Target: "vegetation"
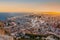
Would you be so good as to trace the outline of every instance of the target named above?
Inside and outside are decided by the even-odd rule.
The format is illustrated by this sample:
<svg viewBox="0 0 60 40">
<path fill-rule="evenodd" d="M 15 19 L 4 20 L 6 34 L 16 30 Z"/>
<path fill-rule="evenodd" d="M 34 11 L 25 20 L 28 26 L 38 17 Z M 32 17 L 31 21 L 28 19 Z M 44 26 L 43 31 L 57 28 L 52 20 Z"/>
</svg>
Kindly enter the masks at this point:
<svg viewBox="0 0 60 40">
<path fill-rule="evenodd" d="M 48 36 L 38 35 L 31 34 L 27 34 L 25 35 L 31 37 L 29 38 L 22 37 L 18 39 L 15 38 L 15 40 L 42 40 L 42 37 L 46 37 L 45 38 Z M 60 40 L 60 38 L 59 38 L 55 36 L 53 37 L 58 39 L 56 40 Z M 38 37 L 38 38 L 37 39 L 37 37 Z"/>
</svg>

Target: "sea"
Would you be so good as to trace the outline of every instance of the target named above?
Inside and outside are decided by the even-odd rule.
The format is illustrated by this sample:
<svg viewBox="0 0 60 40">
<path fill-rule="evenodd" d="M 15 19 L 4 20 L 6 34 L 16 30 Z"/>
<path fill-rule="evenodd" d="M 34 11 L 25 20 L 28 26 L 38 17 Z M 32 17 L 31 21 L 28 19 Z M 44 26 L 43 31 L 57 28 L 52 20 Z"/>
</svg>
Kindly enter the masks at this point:
<svg viewBox="0 0 60 40">
<path fill-rule="evenodd" d="M 31 13 L 0 13 L 0 20 L 5 21 L 8 17 L 17 16 L 22 16 L 30 14 Z"/>
</svg>

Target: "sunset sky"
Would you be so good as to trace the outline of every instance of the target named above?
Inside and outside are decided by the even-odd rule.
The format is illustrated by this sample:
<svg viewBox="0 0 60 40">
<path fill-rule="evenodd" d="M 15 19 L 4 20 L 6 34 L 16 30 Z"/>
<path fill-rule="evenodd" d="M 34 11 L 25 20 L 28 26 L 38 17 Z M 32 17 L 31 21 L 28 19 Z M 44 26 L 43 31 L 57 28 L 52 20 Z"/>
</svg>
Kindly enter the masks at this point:
<svg viewBox="0 0 60 40">
<path fill-rule="evenodd" d="M 60 0 L 0 0 L 0 12 L 60 12 Z"/>
</svg>

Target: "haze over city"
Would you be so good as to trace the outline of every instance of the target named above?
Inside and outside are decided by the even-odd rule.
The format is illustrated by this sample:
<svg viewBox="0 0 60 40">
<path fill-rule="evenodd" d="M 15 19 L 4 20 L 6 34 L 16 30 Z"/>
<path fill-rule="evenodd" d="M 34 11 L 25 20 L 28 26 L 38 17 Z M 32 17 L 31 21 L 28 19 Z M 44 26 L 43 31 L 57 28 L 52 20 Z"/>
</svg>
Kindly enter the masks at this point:
<svg viewBox="0 0 60 40">
<path fill-rule="evenodd" d="M 60 40 L 60 0 L 0 0 L 0 40 Z"/>
</svg>

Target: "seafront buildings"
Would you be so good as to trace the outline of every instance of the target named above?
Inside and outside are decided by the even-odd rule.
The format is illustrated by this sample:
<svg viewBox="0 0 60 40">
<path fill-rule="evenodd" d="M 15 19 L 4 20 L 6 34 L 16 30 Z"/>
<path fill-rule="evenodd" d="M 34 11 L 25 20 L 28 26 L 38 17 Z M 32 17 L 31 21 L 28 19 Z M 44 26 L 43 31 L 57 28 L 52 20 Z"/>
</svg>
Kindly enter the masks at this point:
<svg viewBox="0 0 60 40">
<path fill-rule="evenodd" d="M 44 16 L 44 14 L 40 15 L 38 15 L 32 14 L 34 15 L 29 15 L 21 17 L 15 16 L 17 17 L 13 16 L 15 17 L 7 18 L 7 19 L 4 23 L 4 27 L 3 28 L 6 33 L 7 34 L 15 38 L 17 38 L 17 39 L 22 37 L 29 38 L 29 37 L 24 34 L 28 34 L 41 35 L 54 35 L 60 38 L 60 20 L 59 22 L 60 18 L 59 20 L 58 16 L 53 16 L 45 14 Z"/>
</svg>

